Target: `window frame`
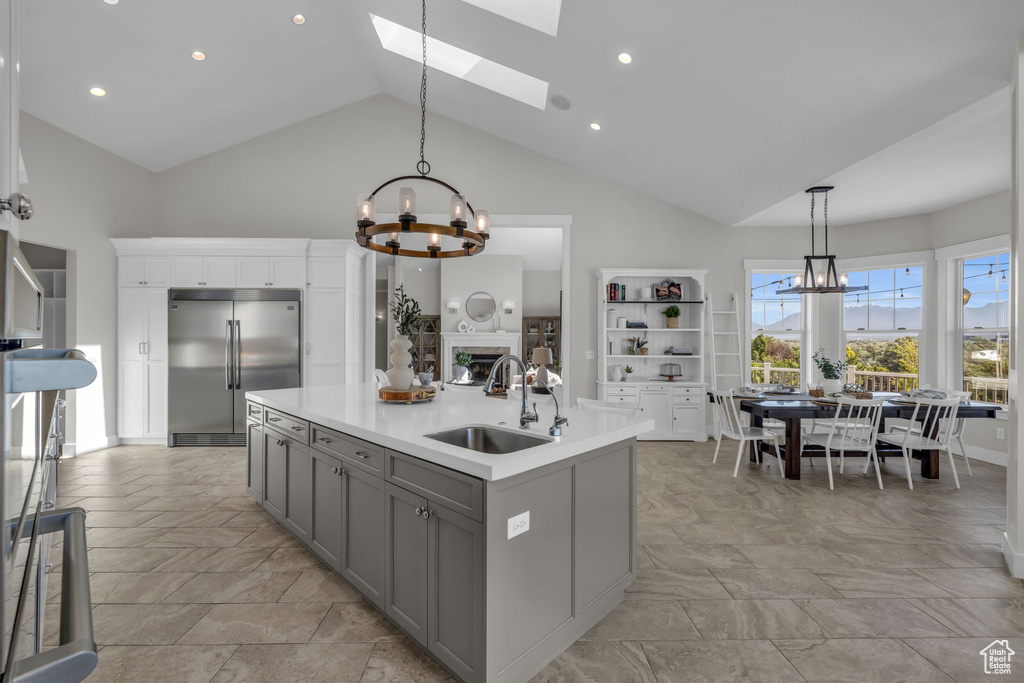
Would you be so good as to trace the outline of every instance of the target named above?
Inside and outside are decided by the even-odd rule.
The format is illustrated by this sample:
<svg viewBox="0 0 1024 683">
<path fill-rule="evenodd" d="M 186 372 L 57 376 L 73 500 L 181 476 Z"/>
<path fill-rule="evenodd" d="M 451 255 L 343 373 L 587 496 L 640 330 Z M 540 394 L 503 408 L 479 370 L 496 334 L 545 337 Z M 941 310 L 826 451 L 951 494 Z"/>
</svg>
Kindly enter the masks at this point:
<svg viewBox="0 0 1024 683">
<path fill-rule="evenodd" d="M 1005 334 L 1009 344 L 1010 334 L 1009 315 L 1007 316 L 1006 327 L 987 327 L 983 328 L 973 327 L 968 330 L 964 323 L 964 306 L 962 302 L 957 306 L 958 312 L 956 320 L 957 336 L 960 351 L 957 357 L 957 363 L 958 369 L 957 376 L 959 380 L 956 384 L 957 389 L 964 387 L 965 378 L 964 355 L 964 339 L 967 334 L 992 335 Z M 968 261 L 980 258 L 994 257 L 998 264 L 998 257 L 1006 253 L 1008 271 L 1010 251 L 1008 247 L 999 250 L 964 256 L 956 260 L 956 266 L 958 278 L 956 288 L 952 294 L 961 293 L 965 287 L 964 267 Z M 1008 277 L 1008 291 L 1012 297 L 1012 280 Z M 998 321 L 998 295 L 997 298 L 997 323 Z M 999 292 L 998 287 L 990 291 Z M 1008 382 L 1008 377 L 1004 378 Z"/>
<path fill-rule="evenodd" d="M 743 331 L 741 339 L 744 374 L 741 379 L 741 386 L 750 382 L 751 356 L 751 344 L 754 336 L 751 322 L 753 310 L 750 292 L 753 274 L 799 274 L 803 272 L 804 264 L 803 260 L 784 259 L 774 260 L 746 259 L 744 263 L 744 289 L 745 295 L 741 315 L 743 315 Z M 810 346 L 812 342 L 810 331 L 813 321 L 813 314 L 809 309 L 807 295 L 800 295 L 801 315 L 800 340 L 801 356 L 799 386 L 804 386 L 805 378 L 809 377 L 810 355 L 805 352 Z"/>
</svg>

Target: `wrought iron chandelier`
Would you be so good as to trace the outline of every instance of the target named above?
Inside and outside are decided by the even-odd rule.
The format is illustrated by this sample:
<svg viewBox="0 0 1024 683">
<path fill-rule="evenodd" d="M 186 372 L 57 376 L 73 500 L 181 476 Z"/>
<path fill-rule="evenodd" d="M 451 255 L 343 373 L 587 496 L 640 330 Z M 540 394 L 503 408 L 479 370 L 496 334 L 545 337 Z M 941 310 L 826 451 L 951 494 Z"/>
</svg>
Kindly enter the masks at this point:
<svg viewBox="0 0 1024 683">
<path fill-rule="evenodd" d="M 848 276 L 844 273 L 839 275 L 835 262 L 836 256 L 828 253 L 828 193 L 835 186 L 815 186 L 804 191 L 811 195 L 811 255 L 804 255 L 805 265 L 803 275 L 795 275 L 792 279 L 792 287 L 776 290 L 776 294 L 838 293 L 867 290 L 869 286 L 848 286 Z M 816 194 L 824 194 L 823 204 L 824 232 L 824 254 L 817 254 L 815 246 L 815 198 Z M 815 269 L 815 262 L 821 263 L 820 267 Z"/>
<path fill-rule="evenodd" d="M 422 72 L 420 92 L 421 119 L 419 161 L 416 166 L 417 175 L 405 175 L 389 179 L 367 195 L 358 197 L 356 241 L 359 245 L 377 252 L 415 258 L 448 258 L 477 255 L 483 251 L 489 236 L 490 224 L 489 211 L 475 209 L 455 187 L 429 175 L 431 168 L 424 155 L 427 84 L 427 67 L 426 0 L 422 0 Z M 400 181 L 427 181 L 451 190 L 449 226 L 417 222 L 415 191 L 410 187 L 400 187 L 398 222 L 381 224 L 375 222 L 375 200 L 381 190 Z M 403 248 L 401 244 L 403 237 L 421 233 L 427 236 L 427 250 Z M 458 248 L 443 250 L 441 241 L 446 238 L 453 238 L 462 242 Z M 373 241 L 376 236 L 386 236 L 383 243 Z"/>
</svg>

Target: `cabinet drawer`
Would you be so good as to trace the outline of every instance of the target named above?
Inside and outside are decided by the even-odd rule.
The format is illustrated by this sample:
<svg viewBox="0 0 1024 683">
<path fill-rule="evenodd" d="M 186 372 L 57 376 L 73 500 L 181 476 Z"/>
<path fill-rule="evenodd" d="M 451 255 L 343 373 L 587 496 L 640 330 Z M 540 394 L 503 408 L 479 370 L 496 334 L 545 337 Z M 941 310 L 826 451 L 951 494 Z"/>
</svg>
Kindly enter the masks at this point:
<svg viewBox="0 0 1024 683">
<path fill-rule="evenodd" d="M 307 422 L 266 407 L 265 411 L 264 424 L 272 428 L 288 435 L 304 444 L 308 444 L 309 426 Z"/>
<path fill-rule="evenodd" d="M 612 398 L 616 396 L 627 395 L 635 398 L 637 394 L 637 387 L 633 386 L 607 386 L 605 389 L 605 393 L 609 400 L 615 400 Z"/>
<path fill-rule="evenodd" d="M 638 403 L 637 394 L 611 394 L 607 396 L 607 402 L 619 402 L 633 404 Z"/>
<path fill-rule="evenodd" d="M 247 402 L 247 415 L 248 419 L 261 423 L 263 422 L 263 406 L 259 404 L 251 402 Z"/>
<path fill-rule="evenodd" d="M 699 404 L 703 402 L 703 398 L 699 394 L 689 395 L 683 395 L 675 394 L 673 401 L 676 404 Z"/>
<path fill-rule="evenodd" d="M 312 424 L 311 444 L 316 448 L 357 466 L 379 476 L 383 477 L 384 462 L 384 449 L 380 447 L 316 424 Z"/>
<path fill-rule="evenodd" d="M 701 396 L 704 392 L 701 387 L 675 387 L 673 391 L 675 396 L 678 398 L 684 396 Z"/>
<path fill-rule="evenodd" d="M 407 490 L 426 497 L 431 501 L 471 518 L 479 522 L 483 522 L 483 484 L 481 480 L 414 457 L 392 451 L 385 450 L 385 479 L 390 482 Z"/>
</svg>

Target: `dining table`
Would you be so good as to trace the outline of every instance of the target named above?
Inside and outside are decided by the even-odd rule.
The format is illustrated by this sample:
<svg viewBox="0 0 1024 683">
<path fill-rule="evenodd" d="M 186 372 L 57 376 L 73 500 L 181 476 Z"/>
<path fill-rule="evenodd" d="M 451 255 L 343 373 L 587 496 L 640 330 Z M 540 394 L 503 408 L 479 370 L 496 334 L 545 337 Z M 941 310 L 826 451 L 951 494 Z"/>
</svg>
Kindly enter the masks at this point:
<svg viewBox="0 0 1024 683">
<path fill-rule="evenodd" d="M 801 420 L 815 419 L 819 420 L 830 419 L 836 414 L 837 406 L 826 404 L 823 400 L 803 393 L 791 394 L 776 394 L 765 392 L 753 398 L 737 397 L 741 402 L 741 411 L 749 413 L 751 417 L 751 426 L 764 428 L 765 421 L 774 420 L 784 423 L 784 458 L 786 479 L 801 479 Z M 912 399 L 897 393 L 874 392 L 874 397 L 887 399 L 883 405 L 879 433 L 884 432 L 886 419 L 910 419 L 914 416 L 915 405 Z M 962 401 L 958 407 L 957 418 L 994 418 L 1004 407 L 998 404 L 969 401 Z M 913 457 L 921 461 L 921 476 L 930 479 L 939 479 L 939 450 L 914 450 Z M 750 458 L 752 462 L 761 462 L 762 453 L 769 453 L 774 457 L 774 449 L 769 443 L 752 441 L 750 447 Z M 879 457 L 892 456 L 902 457 L 901 446 L 878 442 L 875 447 Z M 802 452 L 803 457 L 824 457 L 824 450 L 821 446 L 807 445 Z"/>
</svg>

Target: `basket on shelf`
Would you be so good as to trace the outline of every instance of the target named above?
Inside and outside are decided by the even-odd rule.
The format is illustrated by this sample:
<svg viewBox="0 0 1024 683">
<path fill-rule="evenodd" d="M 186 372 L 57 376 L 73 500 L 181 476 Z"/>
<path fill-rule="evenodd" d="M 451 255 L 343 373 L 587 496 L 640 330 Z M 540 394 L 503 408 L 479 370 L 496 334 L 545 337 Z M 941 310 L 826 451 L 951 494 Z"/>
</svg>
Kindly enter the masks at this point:
<svg viewBox="0 0 1024 683">
<path fill-rule="evenodd" d="M 873 392 L 844 392 L 844 395 L 851 396 L 856 399 L 870 399 L 874 398 Z"/>
<path fill-rule="evenodd" d="M 824 390 L 820 389 L 813 389 L 809 391 L 809 395 L 814 398 L 823 398 L 825 394 Z"/>
</svg>

